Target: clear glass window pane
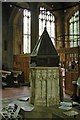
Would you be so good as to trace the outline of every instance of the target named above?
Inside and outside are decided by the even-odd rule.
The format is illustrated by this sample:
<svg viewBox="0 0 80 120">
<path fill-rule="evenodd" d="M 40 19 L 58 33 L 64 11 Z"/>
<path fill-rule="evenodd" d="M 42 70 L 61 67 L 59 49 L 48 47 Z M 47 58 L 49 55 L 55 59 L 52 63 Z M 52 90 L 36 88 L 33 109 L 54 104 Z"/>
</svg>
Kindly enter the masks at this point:
<svg viewBox="0 0 80 120">
<path fill-rule="evenodd" d="M 39 39 L 42 34 L 45 26 L 45 22 L 46 24 L 47 30 L 49 34 L 54 45 L 55 45 L 55 40 L 54 42 L 55 38 L 55 17 L 49 12 L 51 11 L 47 11 L 46 13 L 46 9 L 45 9 L 42 7 L 40 7 L 39 21 Z M 42 22 L 42 17 L 44 19 Z M 43 10 L 45 11 L 41 11 L 42 10 Z M 43 12 L 43 14 L 41 13 Z"/>
<path fill-rule="evenodd" d="M 77 47 L 77 39 L 75 39 L 74 42 L 74 47 Z"/>
<path fill-rule="evenodd" d="M 28 11 L 27 9 L 23 11 L 23 52 L 26 53 L 30 53 L 30 42 L 31 28 L 30 29 L 31 26 L 31 22 L 30 24 L 31 20 L 31 15 L 30 11 Z"/>
<path fill-rule="evenodd" d="M 69 21 L 70 25 L 69 26 L 69 32 L 70 36 L 69 37 L 70 43 L 70 47 L 77 47 L 78 43 L 79 44 L 78 40 L 79 30 L 79 11 L 75 12 L 75 13 L 71 18 Z"/>
</svg>

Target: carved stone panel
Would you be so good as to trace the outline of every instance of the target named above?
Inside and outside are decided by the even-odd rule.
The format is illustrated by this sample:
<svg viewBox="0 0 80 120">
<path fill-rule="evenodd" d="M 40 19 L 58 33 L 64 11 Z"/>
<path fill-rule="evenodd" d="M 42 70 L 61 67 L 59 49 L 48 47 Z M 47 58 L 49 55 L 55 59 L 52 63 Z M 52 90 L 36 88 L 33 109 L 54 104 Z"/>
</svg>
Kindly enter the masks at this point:
<svg viewBox="0 0 80 120">
<path fill-rule="evenodd" d="M 31 100 L 30 98 L 31 103 L 35 104 L 33 105 L 44 106 L 51 106 L 59 103 L 60 99 L 59 88 L 59 68 L 57 67 L 31 67 L 30 70 L 30 78 L 29 76 L 30 80 L 31 94 Z"/>
</svg>

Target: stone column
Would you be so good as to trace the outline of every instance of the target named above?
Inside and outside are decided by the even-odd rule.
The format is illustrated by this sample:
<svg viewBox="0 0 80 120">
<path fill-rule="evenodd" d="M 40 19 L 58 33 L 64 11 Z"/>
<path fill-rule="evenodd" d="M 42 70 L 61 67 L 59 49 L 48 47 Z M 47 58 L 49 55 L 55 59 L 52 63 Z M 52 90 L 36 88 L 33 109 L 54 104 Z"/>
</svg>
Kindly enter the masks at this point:
<svg viewBox="0 0 80 120">
<path fill-rule="evenodd" d="M 14 26 L 10 25 L 8 27 L 8 37 L 7 41 L 8 39 L 7 50 L 7 55 L 8 55 L 7 59 L 8 69 L 11 70 L 13 69 L 13 37 L 12 39 L 13 33 L 13 27 Z"/>
<path fill-rule="evenodd" d="M 56 19 L 55 22 L 55 27 L 56 41 L 56 45 L 58 49 L 65 47 L 65 35 L 64 37 L 65 31 L 65 30 L 64 26 L 65 28 L 64 23 L 64 13 L 61 11 L 57 12 L 55 14 Z"/>
<path fill-rule="evenodd" d="M 39 35 L 39 24 L 38 26 L 39 22 L 38 16 L 39 14 L 39 9 L 37 7 L 37 3 L 33 2 L 35 3 L 31 3 L 30 5 L 31 11 L 31 53 L 38 39 Z"/>
</svg>

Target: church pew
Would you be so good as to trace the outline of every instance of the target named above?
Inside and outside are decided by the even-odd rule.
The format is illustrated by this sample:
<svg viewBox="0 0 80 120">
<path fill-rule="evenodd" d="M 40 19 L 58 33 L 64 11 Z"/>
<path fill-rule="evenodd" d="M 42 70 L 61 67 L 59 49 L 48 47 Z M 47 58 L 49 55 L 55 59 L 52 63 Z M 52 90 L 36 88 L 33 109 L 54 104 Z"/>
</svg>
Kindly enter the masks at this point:
<svg viewBox="0 0 80 120">
<path fill-rule="evenodd" d="M 25 81 L 24 76 L 24 72 L 22 71 L 10 71 L 0 70 L 0 75 L 2 78 L 2 86 L 5 87 L 5 86 L 12 87 L 16 85 L 20 85 L 24 83 L 25 82 L 24 79 Z"/>
<path fill-rule="evenodd" d="M 19 85 L 24 83 L 25 81 L 24 72 L 22 71 L 13 71 L 14 77 L 15 78 L 14 82 L 19 84 Z"/>
<path fill-rule="evenodd" d="M 2 78 L 2 88 L 6 87 L 8 84 L 7 83 L 7 79 L 6 81 L 7 76 L 10 76 L 11 72 L 9 71 L 4 70 L 0 70 L 0 75 Z"/>
</svg>

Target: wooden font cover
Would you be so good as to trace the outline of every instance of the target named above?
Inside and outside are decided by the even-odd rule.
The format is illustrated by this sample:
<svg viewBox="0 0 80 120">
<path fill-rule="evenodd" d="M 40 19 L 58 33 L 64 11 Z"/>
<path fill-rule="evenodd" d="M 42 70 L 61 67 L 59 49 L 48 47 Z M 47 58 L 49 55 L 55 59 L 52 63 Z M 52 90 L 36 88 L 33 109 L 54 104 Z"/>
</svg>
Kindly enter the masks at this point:
<svg viewBox="0 0 80 120">
<path fill-rule="evenodd" d="M 31 64 L 35 63 L 36 66 L 40 66 L 53 67 L 58 67 L 59 65 L 59 57 L 57 52 L 54 46 L 48 33 L 46 29 L 46 27 L 45 27 L 43 32 L 40 38 L 36 44 L 31 54 Z"/>
</svg>

